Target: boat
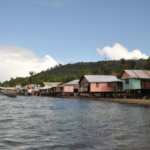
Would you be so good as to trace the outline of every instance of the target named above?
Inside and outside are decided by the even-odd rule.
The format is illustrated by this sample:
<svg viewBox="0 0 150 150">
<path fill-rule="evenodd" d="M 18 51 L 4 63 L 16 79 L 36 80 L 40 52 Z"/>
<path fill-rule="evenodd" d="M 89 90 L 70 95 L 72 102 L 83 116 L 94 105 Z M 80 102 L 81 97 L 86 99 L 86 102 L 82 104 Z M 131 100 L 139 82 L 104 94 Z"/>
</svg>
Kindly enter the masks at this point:
<svg viewBox="0 0 150 150">
<path fill-rule="evenodd" d="M 16 95 L 14 94 L 7 94 L 7 97 L 12 98 L 16 98 Z"/>
</svg>

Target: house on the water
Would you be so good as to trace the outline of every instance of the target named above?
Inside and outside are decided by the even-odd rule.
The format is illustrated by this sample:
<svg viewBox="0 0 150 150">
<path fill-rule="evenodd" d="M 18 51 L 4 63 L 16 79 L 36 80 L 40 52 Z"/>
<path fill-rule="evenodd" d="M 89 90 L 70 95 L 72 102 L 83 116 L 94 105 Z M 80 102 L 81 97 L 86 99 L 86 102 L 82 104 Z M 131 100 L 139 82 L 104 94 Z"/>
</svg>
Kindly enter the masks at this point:
<svg viewBox="0 0 150 150">
<path fill-rule="evenodd" d="M 150 71 L 146 70 L 124 70 L 121 76 L 121 78 L 123 82 L 123 90 L 145 90 L 150 89 Z"/>
<path fill-rule="evenodd" d="M 33 89 L 38 87 L 38 85 L 36 84 L 30 84 L 27 86 L 29 89 Z"/>
<path fill-rule="evenodd" d="M 17 84 L 19 85 L 15 85 L 17 86 L 15 87 L 19 89 L 22 88 L 21 84 Z"/>
<path fill-rule="evenodd" d="M 111 92 L 109 93 L 120 91 L 122 90 L 122 81 L 115 76 L 109 75 L 85 75 L 83 76 L 82 76 L 79 82 L 79 90 L 78 90 L 79 92 L 90 93 L 103 93 L 107 92 L 107 93 Z"/>
<path fill-rule="evenodd" d="M 79 80 L 74 80 L 67 83 L 64 83 L 57 86 L 55 92 L 66 93 L 74 93 L 78 92 L 78 84 Z"/>
<path fill-rule="evenodd" d="M 68 92 L 77 93 L 78 91 L 78 84 L 79 80 L 75 80 L 71 81 L 67 83 L 64 84 L 64 92 Z"/>
</svg>

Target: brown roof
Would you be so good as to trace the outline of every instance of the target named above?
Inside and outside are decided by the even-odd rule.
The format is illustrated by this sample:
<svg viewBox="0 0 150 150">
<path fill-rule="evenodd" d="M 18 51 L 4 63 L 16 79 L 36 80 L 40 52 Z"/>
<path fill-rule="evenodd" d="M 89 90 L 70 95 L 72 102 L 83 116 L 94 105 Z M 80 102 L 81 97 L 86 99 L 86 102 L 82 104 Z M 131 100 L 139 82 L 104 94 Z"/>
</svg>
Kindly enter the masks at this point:
<svg viewBox="0 0 150 150">
<path fill-rule="evenodd" d="M 130 77 L 135 78 L 139 78 L 150 79 L 150 71 L 148 70 L 124 70 L 124 72 L 126 72 Z"/>
</svg>

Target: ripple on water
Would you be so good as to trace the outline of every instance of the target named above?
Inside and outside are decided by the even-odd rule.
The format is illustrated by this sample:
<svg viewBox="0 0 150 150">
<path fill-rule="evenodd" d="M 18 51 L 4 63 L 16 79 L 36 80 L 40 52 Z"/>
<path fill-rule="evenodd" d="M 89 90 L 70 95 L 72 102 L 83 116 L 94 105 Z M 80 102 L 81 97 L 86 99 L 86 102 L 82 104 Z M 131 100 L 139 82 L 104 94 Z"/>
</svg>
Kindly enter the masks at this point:
<svg viewBox="0 0 150 150">
<path fill-rule="evenodd" d="M 71 99 L 66 99 L 46 97 L 28 97 L 18 96 L 17 99 L 9 99 L 3 96 L 0 96 L 0 115 L 0 139 L 1 137 L 0 145 L 0 149 L 4 149 L 27 150 L 37 149 L 68 150 L 94 150 L 101 149 L 105 150 L 110 149 L 146 149 L 150 147 L 150 125 L 149 127 L 150 121 L 149 117 L 150 111 L 149 107 L 144 107 L 139 105 L 123 104 L 108 102 L 91 101 Z"/>
<path fill-rule="evenodd" d="M 13 119 L 3 119 L 1 121 L 0 119 L 1 124 L 3 122 L 9 122 L 15 120 Z"/>
<path fill-rule="evenodd" d="M 3 140 L 3 144 L 4 142 L 6 145 L 15 146 L 23 144 L 22 143 L 17 141 L 9 140 Z"/>
</svg>

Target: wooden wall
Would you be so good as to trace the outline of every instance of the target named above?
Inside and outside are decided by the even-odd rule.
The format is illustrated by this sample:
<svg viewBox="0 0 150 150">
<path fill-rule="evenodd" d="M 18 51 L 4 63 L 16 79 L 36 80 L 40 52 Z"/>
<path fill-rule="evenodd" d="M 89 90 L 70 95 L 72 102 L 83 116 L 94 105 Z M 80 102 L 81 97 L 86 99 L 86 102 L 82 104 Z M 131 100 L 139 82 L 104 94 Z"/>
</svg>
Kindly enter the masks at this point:
<svg viewBox="0 0 150 150">
<path fill-rule="evenodd" d="M 84 83 L 89 83 L 89 82 L 84 76 L 82 80 L 81 79 L 81 84 Z"/>
<path fill-rule="evenodd" d="M 141 89 L 150 89 L 150 80 L 141 80 Z"/>
<path fill-rule="evenodd" d="M 124 71 L 121 77 L 121 79 L 128 78 L 131 76 L 127 73 L 125 72 Z"/>
<path fill-rule="evenodd" d="M 74 90 L 74 86 L 64 86 L 64 92 L 69 93 L 67 92 L 72 92 L 73 94 Z"/>
</svg>

